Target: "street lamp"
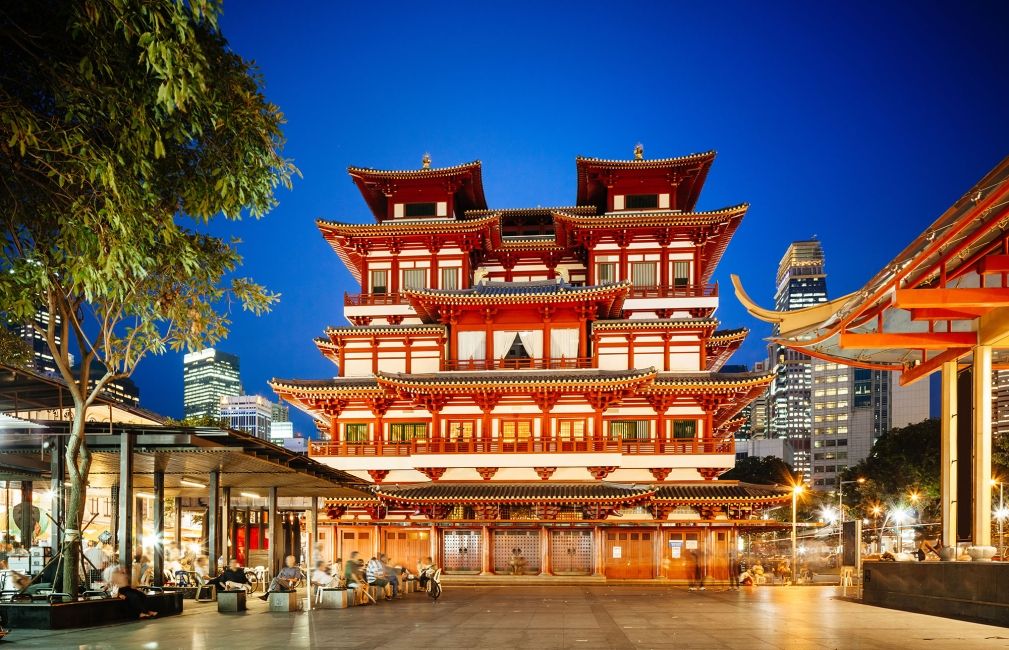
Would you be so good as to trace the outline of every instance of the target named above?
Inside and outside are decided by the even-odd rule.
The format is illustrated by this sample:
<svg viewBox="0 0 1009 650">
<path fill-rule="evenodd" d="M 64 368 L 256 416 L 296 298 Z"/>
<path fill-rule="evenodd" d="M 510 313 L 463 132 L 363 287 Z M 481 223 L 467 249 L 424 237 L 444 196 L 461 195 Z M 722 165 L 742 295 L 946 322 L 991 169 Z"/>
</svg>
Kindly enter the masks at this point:
<svg viewBox="0 0 1009 650">
<path fill-rule="evenodd" d="M 843 527 L 844 517 L 843 494 L 843 486 L 847 484 L 863 484 L 867 480 L 863 477 L 850 481 L 841 481 L 839 475 L 838 496 L 838 511 L 839 515 L 838 522 L 838 550 L 837 567 L 840 568 L 843 555 Z"/>
<path fill-rule="evenodd" d="M 878 504 L 871 507 L 871 513 L 873 514 L 875 531 L 877 538 L 877 551 L 881 554 L 883 553 L 882 540 L 882 533 L 879 527 L 879 518 L 882 513 L 882 507 Z"/>
<path fill-rule="evenodd" d="M 898 553 L 903 553 L 902 524 L 908 519 L 908 511 L 904 508 L 897 508 L 891 515 L 896 525 L 897 536 L 898 540 Z"/>
<path fill-rule="evenodd" d="M 796 585 L 797 563 L 797 503 L 798 495 L 803 492 L 804 488 L 800 482 L 793 486 L 792 493 L 792 525 L 791 532 L 792 562 L 791 573 L 792 585 Z"/>
<path fill-rule="evenodd" d="M 999 506 L 996 511 L 996 518 L 999 524 L 999 548 L 998 555 L 1002 559 L 1004 545 L 1003 530 L 1004 521 L 1009 515 L 1009 510 L 1006 509 L 1004 499 L 1004 483 L 997 479 L 992 479 L 992 485 L 999 485 Z"/>
</svg>

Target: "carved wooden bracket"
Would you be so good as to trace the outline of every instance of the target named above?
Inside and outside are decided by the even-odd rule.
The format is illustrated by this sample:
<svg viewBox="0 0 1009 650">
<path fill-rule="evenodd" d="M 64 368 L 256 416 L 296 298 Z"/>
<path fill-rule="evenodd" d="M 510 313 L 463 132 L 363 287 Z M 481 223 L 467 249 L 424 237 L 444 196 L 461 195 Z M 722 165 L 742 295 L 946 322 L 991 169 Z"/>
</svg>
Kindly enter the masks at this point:
<svg viewBox="0 0 1009 650">
<path fill-rule="evenodd" d="M 669 505 L 652 504 L 648 507 L 653 517 L 657 520 L 663 521 L 668 519 L 669 515 L 674 509 L 674 507 Z"/>
<path fill-rule="evenodd" d="M 556 471 L 557 467 L 535 467 L 534 469 L 538 477 L 542 480 L 548 480 Z"/>
<path fill-rule="evenodd" d="M 444 520 L 448 515 L 451 510 L 451 506 L 444 504 L 432 504 L 426 508 L 425 513 L 433 520 Z"/>
<path fill-rule="evenodd" d="M 617 469 L 615 466 L 592 466 L 587 468 L 589 471 L 595 480 L 601 480 Z"/>
<path fill-rule="evenodd" d="M 665 481 L 668 476 L 671 472 L 671 468 L 650 468 L 649 470 L 651 474 L 652 474 L 656 481 Z"/>
<path fill-rule="evenodd" d="M 483 480 L 488 481 L 497 473 L 498 469 L 497 467 L 477 467 L 476 470 Z"/>
<path fill-rule="evenodd" d="M 534 511 L 537 517 L 542 520 L 556 520 L 561 509 L 559 505 L 545 505 L 541 504 L 534 507 Z"/>
<path fill-rule="evenodd" d="M 441 467 L 427 467 L 423 468 L 415 468 L 432 481 L 438 481 L 444 474 L 447 468 Z"/>
<path fill-rule="evenodd" d="M 344 506 L 337 506 L 333 505 L 326 508 L 326 513 L 328 518 L 333 520 L 340 519 L 345 513 L 348 507 Z"/>
<path fill-rule="evenodd" d="M 401 325 L 405 317 L 404 315 L 391 315 L 386 317 L 387 321 L 389 325 Z"/>
<path fill-rule="evenodd" d="M 366 512 L 372 520 L 381 520 L 385 519 L 387 512 L 387 508 L 381 504 L 376 506 L 367 506 L 365 509 Z"/>
<path fill-rule="evenodd" d="M 366 316 L 353 316 L 348 319 L 356 326 L 362 327 L 369 326 L 373 320 L 372 317 Z"/>
<path fill-rule="evenodd" d="M 709 481 L 716 479 L 719 476 L 729 470 L 726 468 L 698 468 L 698 472 L 704 480 Z"/>
<path fill-rule="evenodd" d="M 390 470 L 367 470 L 367 472 L 372 479 L 376 484 L 380 484 L 389 474 Z"/>
</svg>

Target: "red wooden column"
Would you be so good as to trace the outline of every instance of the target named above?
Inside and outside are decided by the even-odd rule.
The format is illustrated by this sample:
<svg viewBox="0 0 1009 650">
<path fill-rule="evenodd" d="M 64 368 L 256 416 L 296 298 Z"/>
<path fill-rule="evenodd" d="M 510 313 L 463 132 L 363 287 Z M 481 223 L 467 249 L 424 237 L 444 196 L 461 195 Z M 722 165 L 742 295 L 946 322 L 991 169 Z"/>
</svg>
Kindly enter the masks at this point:
<svg viewBox="0 0 1009 650">
<path fill-rule="evenodd" d="M 541 565 L 541 570 L 539 575 L 546 576 L 552 575 L 552 571 L 550 549 L 550 530 L 545 526 L 540 526 Z"/>
<path fill-rule="evenodd" d="M 663 371 L 668 372 L 670 369 L 670 352 L 671 334 L 667 332 L 662 333 L 663 347 Z"/>
<path fill-rule="evenodd" d="M 430 535 L 429 544 L 430 556 L 435 567 L 436 566 L 441 566 L 441 546 L 439 541 L 438 528 L 434 525 L 430 525 Z"/>
<path fill-rule="evenodd" d="M 592 530 L 592 537 L 594 553 L 593 554 L 593 576 L 601 577 L 605 575 L 604 569 L 605 565 L 605 544 L 604 533 L 599 525 L 595 525 Z"/>
<path fill-rule="evenodd" d="M 401 291 L 400 282 L 399 263 L 398 254 L 398 249 L 394 249 L 391 261 L 390 276 L 389 281 L 391 293 L 397 294 Z"/>
<path fill-rule="evenodd" d="M 330 440 L 335 443 L 339 441 L 338 426 L 338 417 L 335 413 L 330 416 L 330 423 L 329 430 Z"/>
<path fill-rule="evenodd" d="M 634 356 L 634 343 L 635 335 L 630 333 L 625 336 L 627 343 L 627 359 L 628 369 L 633 369 L 635 360 Z"/>
<path fill-rule="evenodd" d="M 482 525 L 481 530 L 482 541 L 481 548 L 481 571 L 480 575 L 494 575 L 492 560 L 492 537 L 489 525 Z"/>
<path fill-rule="evenodd" d="M 660 286 L 665 287 L 670 287 L 669 268 L 669 254 L 668 243 L 664 245 L 663 244 L 660 255 Z"/>
</svg>

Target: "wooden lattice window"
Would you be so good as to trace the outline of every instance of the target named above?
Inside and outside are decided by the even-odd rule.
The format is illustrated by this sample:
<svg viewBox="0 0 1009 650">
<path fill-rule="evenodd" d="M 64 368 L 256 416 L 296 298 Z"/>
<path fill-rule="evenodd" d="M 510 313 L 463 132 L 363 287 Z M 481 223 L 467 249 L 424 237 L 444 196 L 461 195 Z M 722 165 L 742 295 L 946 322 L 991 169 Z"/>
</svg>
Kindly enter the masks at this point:
<svg viewBox="0 0 1009 650">
<path fill-rule="evenodd" d="M 414 440 L 423 440 L 427 439 L 427 423 L 419 422 L 421 423 L 391 423 L 389 426 L 389 441 L 392 443 L 407 443 Z"/>
<path fill-rule="evenodd" d="M 348 423 L 344 425 L 344 438 L 347 443 L 364 443 L 368 442 L 369 436 L 369 428 L 367 423 Z"/>
</svg>

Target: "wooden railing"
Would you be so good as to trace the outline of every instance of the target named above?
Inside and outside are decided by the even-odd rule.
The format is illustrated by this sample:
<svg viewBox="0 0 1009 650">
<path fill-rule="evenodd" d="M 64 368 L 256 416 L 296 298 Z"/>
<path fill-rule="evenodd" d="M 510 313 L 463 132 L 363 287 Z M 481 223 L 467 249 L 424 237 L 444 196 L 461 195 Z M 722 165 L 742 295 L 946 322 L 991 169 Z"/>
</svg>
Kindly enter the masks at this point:
<svg viewBox="0 0 1009 650">
<path fill-rule="evenodd" d="M 399 293 L 369 293 L 351 294 L 345 292 L 344 300 L 345 306 L 397 305 L 408 303 L 406 297 Z"/>
<path fill-rule="evenodd" d="M 659 298 L 718 297 L 718 285 L 716 284 L 670 286 L 633 286 L 629 289 L 628 298 Z"/>
<path fill-rule="evenodd" d="M 592 368 L 593 360 L 589 358 L 562 358 L 498 359 L 460 360 L 447 360 L 442 363 L 442 370 L 451 371 L 515 370 L 522 369 L 536 370 L 575 369 Z"/>
<path fill-rule="evenodd" d="M 310 454 L 314 456 L 403 456 L 431 454 L 554 453 L 618 453 L 636 455 L 670 454 L 681 455 L 714 454 L 735 454 L 733 439 L 685 440 L 670 440 L 662 441 L 651 439 L 630 440 L 586 439 L 519 440 L 515 441 L 478 439 L 458 441 L 444 440 L 416 440 L 408 442 L 355 443 L 322 441 L 310 443 Z"/>
</svg>

